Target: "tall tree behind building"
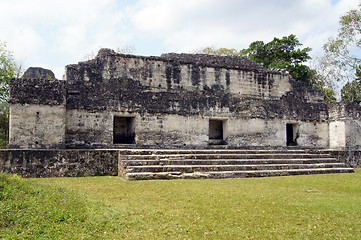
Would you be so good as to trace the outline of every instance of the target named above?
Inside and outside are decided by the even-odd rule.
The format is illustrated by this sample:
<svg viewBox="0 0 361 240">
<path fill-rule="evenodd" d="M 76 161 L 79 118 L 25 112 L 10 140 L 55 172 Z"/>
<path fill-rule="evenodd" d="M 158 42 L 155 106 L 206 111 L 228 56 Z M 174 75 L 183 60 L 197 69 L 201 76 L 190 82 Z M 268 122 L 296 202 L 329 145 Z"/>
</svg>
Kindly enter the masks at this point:
<svg viewBox="0 0 361 240">
<path fill-rule="evenodd" d="M 360 71 L 361 59 L 360 55 L 361 49 L 361 3 L 357 9 L 351 10 L 342 16 L 340 17 L 338 34 L 334 37 L 329 38 L 327 43 L 323 46 L 327 57 L 334 59 L 333 67 L 343 71 L 345 76 L 352 71 L 352 74 L 347 75 L 353 75 L 353 79 L 350 80 L 345 78 L 347 82 L 341 90 L 341 100 L 344 101 L 361 103 L 361 84 Z"/>
<path fill-rule="evenodd" d="M 303 44 L 299 42 L 299 41 L 295 35 L 291 34 L 282 38 L 275 38 L 271 41 L 267 43 L 260 41 L 256 41 L 250 44 L 248 48 L 238 51 L 234 49 L 221 48 L 217 49 L 213 47 L 207 47 L 197 51 L 199 53 L 227 56 L 239 56 L 246 57 L 253 60 L 271 70 L 283 71 L 288 73 L 296 80 L 305 82 L 318 88 L 324 92 L 326 102 L 331 102 L 336 100 L 334 91 L 331 87 L 327 85 L 322 76 L 315 70 L 304 64 L 312 58 L 308 55 L 312 48 L 300 48 Z"/>
<path fill-rule="evenodd" d="M 261 64 L 266 68 L 273 70 L 285 71 L 291 74 L 295 80 L 300 81 L 309 82 L 315 73 L 307 66 L 303 64 L 305 62 L 310 59 L 309 53 L 312 49 L 307 47 L 302 49 L 300 48 L 301 44 L 295 35 L 291 34 L 282 38 L 274 38 L 271 42 L 265 43 L 262 41 L 256 41 L 250 44 L 248 48 L 240 50 L 223 48 L 216 49 L 213 47 L 206 47 L 196 51 L 196 53 L 200 53 L 224 56 L 242 56 L 253 60 Z"/>
<path fill-rule="evenodd" d="M 241 55 L 248 58 L 252 59 L 257 62 L 261 64 L 265 67 L 271 70 L 279 70 L 287 72 L 297 81 L 303 81 L 309 83 L 314 74 L 314 72 L 307 66 L 303 64 L 310 59 L 309 53 L 312 49 L 307 47 L 302 49 L 300 47 L 302 45 L 294 34 L 281 38 L 274 38 L 271 42 L 265 43 L 262 41 L 257 41 L 250 44 L 248 48 L 240 51 Z"/>
</svg>

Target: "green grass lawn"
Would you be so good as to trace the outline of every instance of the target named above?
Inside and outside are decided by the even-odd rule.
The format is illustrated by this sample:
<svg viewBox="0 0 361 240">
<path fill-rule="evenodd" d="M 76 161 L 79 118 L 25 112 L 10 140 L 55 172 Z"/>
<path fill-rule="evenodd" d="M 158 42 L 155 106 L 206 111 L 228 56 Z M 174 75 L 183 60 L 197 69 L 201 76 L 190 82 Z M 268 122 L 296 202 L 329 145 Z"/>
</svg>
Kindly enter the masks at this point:
<svg viewBox="0 0 361 240">
<path fill-rule="evenodd" d="M 361 239 L 361 169 L 356 169 L 356 174 L 337 174 L 243 179 L 195 180 L 167 180 L 127 181 L 118 177 L 56 178 L 22 179 L 7 176 L 6 186 L 17 183 L 29 190 L 14 191 L 8 194 L 15 196 L 3 197 L 0 203 L 1 214 L 14 215 L 12 222 L 2 216 L 0 221 L 7 220 L 6 224 L 0 224 L 0 234 L 3 238 L 24 239 Z M 8 206 L 20 202 L 13 193 L 26 191 L 20 197 L 26 206 Z M 15 207 L 24 212 L 16 217 L 17 211 L 10 210 Z M 5 193 L 10 191 L 0 185 L 0 189 Z M 50 230 L 54 225 L 56 230 Z"/>
</svg>

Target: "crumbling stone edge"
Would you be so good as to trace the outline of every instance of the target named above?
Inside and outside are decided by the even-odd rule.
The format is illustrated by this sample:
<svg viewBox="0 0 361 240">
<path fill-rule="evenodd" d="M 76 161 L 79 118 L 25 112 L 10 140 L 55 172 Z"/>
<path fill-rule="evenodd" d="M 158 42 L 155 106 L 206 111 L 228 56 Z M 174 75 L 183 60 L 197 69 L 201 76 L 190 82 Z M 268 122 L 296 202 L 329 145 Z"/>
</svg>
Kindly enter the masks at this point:
<svg viewBox="0 0 361 240">
<path fill-rule="evenodd" d="M 354 168 L 361 168 L 361 150 L 355 150 L 348 149 L 344 150 L 325 150 L 325 152 L 329 153 L 333 157 L 337 158 L 340 162 L 342 162 L 346 164 L 346 166 Z"/>
</svg>

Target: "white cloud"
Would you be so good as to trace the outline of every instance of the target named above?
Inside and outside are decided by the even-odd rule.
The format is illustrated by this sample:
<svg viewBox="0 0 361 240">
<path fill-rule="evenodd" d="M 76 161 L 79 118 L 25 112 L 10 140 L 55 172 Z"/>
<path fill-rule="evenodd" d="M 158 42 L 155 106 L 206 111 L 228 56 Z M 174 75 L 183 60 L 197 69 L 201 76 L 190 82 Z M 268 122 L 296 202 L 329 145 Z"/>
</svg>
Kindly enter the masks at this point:
<svg viewBox="0 0 361 240">
<path fill-rule="evenodd" d="M 337 14 L 340 15 L 341 15 L 348 11 L 352 9 L 356 9 L 359 4 L 360 6 L 361 2 L 360 0 L 340 0 L 336 5 Z"/>
<path fill-rule="evenodd" d="M 0 9 L 5 9 L 4 14 L 0 15 L 0 40 L 8 42 L 8 47 L 13 50 L 16 57 L 22 60 L 28 66 L 40 66 L 49 65 L 49 62 L 59 69 L 59 64 L 66 65 L 81 60 L 84 55 L 101 46 L 116 47 L 129 40 L 129 34 L 120 32 L 125 29 L 123 21 L 124 18 L 123 9 L 117 9 L 117 0 L 104 0 L 100 1 L 96 0 L 57 0 L 53 1 L 35 0 L 31 1 L 21 0 L 6 0 L 0 2 Z M 62 73 L 57 73 L 57 77 L 61 77 Z"/>
<path fill-rule="evenodd" d="M 83 59 L 84 55 L 103 47 L 116 48 L 132 44 L 140 55 L 158 55 L 164 52 L 189 52 L 207 46 L 223 47 L 241 49 L 246 47 L 252 42 L 257 40 L 270 41 L 274 37 L 280 37 L 294 33 L 305 46 L 312 47 L 315 52 L 319 52 L 327 38 L 337 32 L 339 16 L 358 5 L 360 1 L 350 0 L 299 0 L 295 1 L 285 0 L 167 0 L 56 0 L 51 1 L 41 0 L 1 0 L 0 9 L 5 9 L 0 16 L 0 40 L 8 42 L 8 47 L 14 51 L 16 57 L 24 62 L 26 66 L 48 66 L 59 71 L 67 64 L 73 63 Z M 62 72 L 56 72 L 57 77 L 61 78 Z"/>
<path fill-rule="evenodd" d="M 168 0 L 147 0 L 139 3 L 132 18 L 134 26 L 140 31 L 146 32 L 150 35 L 160 38 L 167 47 L 175 51 L 189 51 L 202 47 L 212 45 L 220 47 L 245 48 L 252 42 L 258 40 L 269 41 L 274 37 L 280 37 L 294 33 L 301 40 L 313 47 L 316 51 L 320 51 L 325 40 L 325 36 L 337 32 L 338 16 L 353 7 L 357 6 L 353 0 L 342 0 L 334 6 L 331 0 L 308 0 L 298 1 L 280 0 L 276 1 L 262 0 L 246 0 L 202 1 L 201 4 L 187 5 L 188 1 Z"/>
</svg>

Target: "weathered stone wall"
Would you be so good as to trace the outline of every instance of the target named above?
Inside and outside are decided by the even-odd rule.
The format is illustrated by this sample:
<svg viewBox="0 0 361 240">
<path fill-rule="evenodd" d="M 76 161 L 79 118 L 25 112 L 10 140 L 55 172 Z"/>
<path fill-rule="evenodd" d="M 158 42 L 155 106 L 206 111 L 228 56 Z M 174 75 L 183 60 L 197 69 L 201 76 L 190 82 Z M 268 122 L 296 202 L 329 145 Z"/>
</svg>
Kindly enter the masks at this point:
<svg viewBox="0 0 361 240">
<path fill-rule="evenodd" d="M 222 139 L 230 146 L 238 147 L 259 146 L 272 146 L 279 147 L 286 146 L 286 123 L 297 123 L 300 134 L 297 142 L 300 146 L 314 148 L 328 148 L 328 126 L 327 122 L 317 121 L 307 122 L 291 120 L 284 120 L 276 118 L 271 119 L 253 118 L 225 117 L 221 117 L 193 115 L 186 116 L 171 114 L 129 114 L 105 111 L 101 112 L 88 112 L 84 110 L 72 110 L 67 113 L 69 118 L 67 128 L 67 146 L 74 148 L 80 147 L 95 148 L 109 148 L 116 147 L 113 143 L 113 120 L 114 116 L 134 117 L 136 124 L 135 132 L 136 132 L 135 142 L 138 147 L 203 147 L 207 147 L 209 143 L 209 121 L 214 119 L 224 121 L 225 123 L 223 131 L 224 138 Z"/>
<path fill-rule="evenodd" d="M 321 102 L 323 98 L 320 92 L 305 85 L 291 80 L 289 75 L 276 72 L 269 72 L 251 60 L 240 58 L 230 58 L 205 55 L 175 54 L 166 55 L 166 57 L 142 57 L 116 54 L 109 50 L 101 50 L 96 59 L 66 67 L 66 77 L 68 85 L 67 103 L 69 108 L 103 109 L 120 110 L 127 108 L 138 110 L 146 109 L 150 111 L 155 110 L 184 112 L 195 111 L 203 111 L 209 108 L 214 108 L 216 104 L 222 105 L 229 100 L 230 96 L 243 99 L 248 98 L 265 100 L 270 99 L 277 100 L 290 91 L 296 92 L 298 98 L 308 102 Z M 181 104 L 184 99 L 187 104 Z"/>
<path fill-rule="evenodd" d="M 342 103 L 337 103 L 329 104 L 329 118 L 331 121 L 334 120 L 361 120 L 361 107 L 359 104 L 355 103 L 345 102 L 340 102 Z"/>
<path fill-rule="evenodd" d="M 160 57 L 144 57 L 116 54 L 110 50 L 101 50 L 95 59 L 67 67 L 66 77 L 67 81 L 67 113 L 66 142 L 68 147 L 109 147 L 113 142 L 113 122 L 114 116 L 134 117 L 136 124 L 135 143 L 140 146 L 176 147 L 189 146 L 206 147 L 209 143 L 209 119 L 222 118 L 226 121 L 223 140 L 231 146 L 285 146 L 285 119 L 301 121 L 313 121 L 316 126 L 328 118 L 327 104 L 322 103 L 322 96 L 319 91 L 290 79 L 289 75 L 268 71 L 249 59 L 183 54 L 167 54 Z M 323 133 L 305 128 L 306 132 L 301 139 L 304 146 L 315 146 L 319 144 L 325 148 L 328 138 L 321 140 Z M 254 129 L 240 128 L 236 126 L 248 125 L 248 122 L 260 122 L 260 126 L 253 124 Z"/>
<path fill-rule="evenodd" d="M 118 156 L 119 152 L 115 150 L 39 150 L 0 150 L 0 171 L 16 174 L 26 177 L 70 177 L 93 176 L 98 176 L 109 175 L 116 176 L 118 173 Z"/>
<path fill-rule="evenodd" d="M 361 149 L 361 121 L 359 120 L 348 120 L 350 121 L 345 121 L 346 129 L 346 134 L 345 132 L 346 138 L 346 148 L 351 149 Z"/>
<path fill-rule="evenodd" d="M 136 132 L 138 132 L 136 139 L 136 143 L 140 145 L 164 147 L 170 146 L 181 147 L 206 147 L 208 144 L 208 120 L 204 117 L 197 115 L 181 116 L 183 115 L 166 114 L 162 115 L 158 114 L 142 114 L 135 121 L 139 121 L 137 125 Z"/>
<path fill-rule="evenodd" d="M 329 105 L 329 128 L 330 144 L 330 148 L 335 149 L 361 149 L 361 106 L 355 103 L 335 103 Z"/>
<path fill-rule="evenodd" d="M 227 143 L 234 145 L 243 147 L 254 146 L 262 146 L 266 147 L 273 146 L 286 146 L 285 133 L 285 124 L 279 119 L 273 119 L 251 118 L 232 118 L 227 120 L 228 126 L 228 136 Z"/>
<path fill-rule="evenodd" d="M 66 108 L 65 104 L 66 94 L 65 81 L 53 79 L 12 79 L 10 82 L 10 94 L 9 98 L 10 106 L 10 111 L 9 144 L 9 148 L 65 148 L 65 120 Z"/>
<path fill-rule="evenodd" d="M 331 153 L 332 156 L 336 158 L 341 162 L 347 163 L 345 164 L 348 166 L 354 168 L 361 168 L 361 150 L 349 149 L 345 149 L 343 150 L 334 150 L 328 151 L 326 152 Z"/>
<path fill-rule="evenodd" d="M 124 150 L 114 150 L 121 148 L 207 148 L 215 144 L 228 148 L 282 148 L 296 145 L 301 148 L 327 148 L 338 149 L 331 154 L 353 167 L 361 167 L 360 157 L 361 141 L 361 108 L 358 104 L 342 103 L 326 105 L 323 101 L 322 94 L 316 89 L 295 81 L 289 75 L 268 71 L 249 59 L 183 54 L 166 54 L 159 57 L 145 57 L 117 54 L 110 50 L 102 49 L 95 59 L 66 67 L 66 80 L 46 79 L 13 79 L 10 83 L 10 146 L 14 150 L 0 151 L 0 171 L 20 174 L 26 177 L 81 176 L 118 175 L 118 162 Z M 63 148 L 80 148 L 71 150 Z"/>
<path fill-rule="evenodd" d="M 102 110 L 94 111 L 90 111 L 82 109 L 68 109 L 66 115 L 66 128 L 65 132 L 66 136 L 66 140 L 65 140 L 67 147 L 74 148 L 103 148 L 107 146 L 109 147 L 113 142 L 113 113 L 110 111 Z"/>
<path fill-rule="evenodd" d="M 328 122 L 323 122 L 313 121 L 311 122 L 303 122 L 299 124 L 299 137 L 297 140 L 297 144 L 304 147 L 311 148 L 328 148 L 329 144 L 329 133 Z"/>
<path fill-rule="evenodd" d="M 329 143 L 329 147 L 332 149 L 342 149 L 346 147 L 346 133 L 345 122 L 343 121 L 331 121 L 329 124 L 329 139 L 330 137 Z"/>
<path fill-rule="evenodd" d="M 352 120 L 360 117 L 358 108 L 351 104 L 343 104 L 328 105 L 323 102 L 321 93 L 316 89 L 295 81 L 286 74 L 268 71 L 249 59 L 185 54 L 166 54 L 159 57 L 144 57 L 118 54 L 103 48 L 95 59 L 66 67 L 66 80 L 27 79 L 13 80 L 10 85 L 11 114 L 10 146 L 14 148 L 115 148 L 120 146 L 115 139 L 115 118 L 127 118 L 134 126 L 134 139 L 128 142 L 140 147 L 206 147 L 212 143 L 210 136 L 210 121 L 218 121 L 222 126 L 222 139 L 218 139 L 219 144 L 227 144 L 231 147 L 264 146 L 282 147 L 287 145 L 287 124 L 293 124 L 295 140 L 300 147 L 327 148 L 359 147 L 361 140 L 358 134 L 359 123 Z M 343 125 L 345 130 L 337 127 Z"/>
<path fill-rule="evenodd" d="M 61 105 L 65 104 L 66 100 L 66 82 L 62 80 L 52 79 L 21 79 L 12 79 L 9 85 L 10 89 L 9 100 L 10 103 L 29 104 L 56 105 Z"/>
<path fill-rule="evenodd" d="M 11 104 L 9 122 L 10 120 L 9 137 L 9 148 L 65 148 L 65 116 L 66 112 L 65 105 L 53 105 L 31 104 L 21 104 Z"/>
</svg>

